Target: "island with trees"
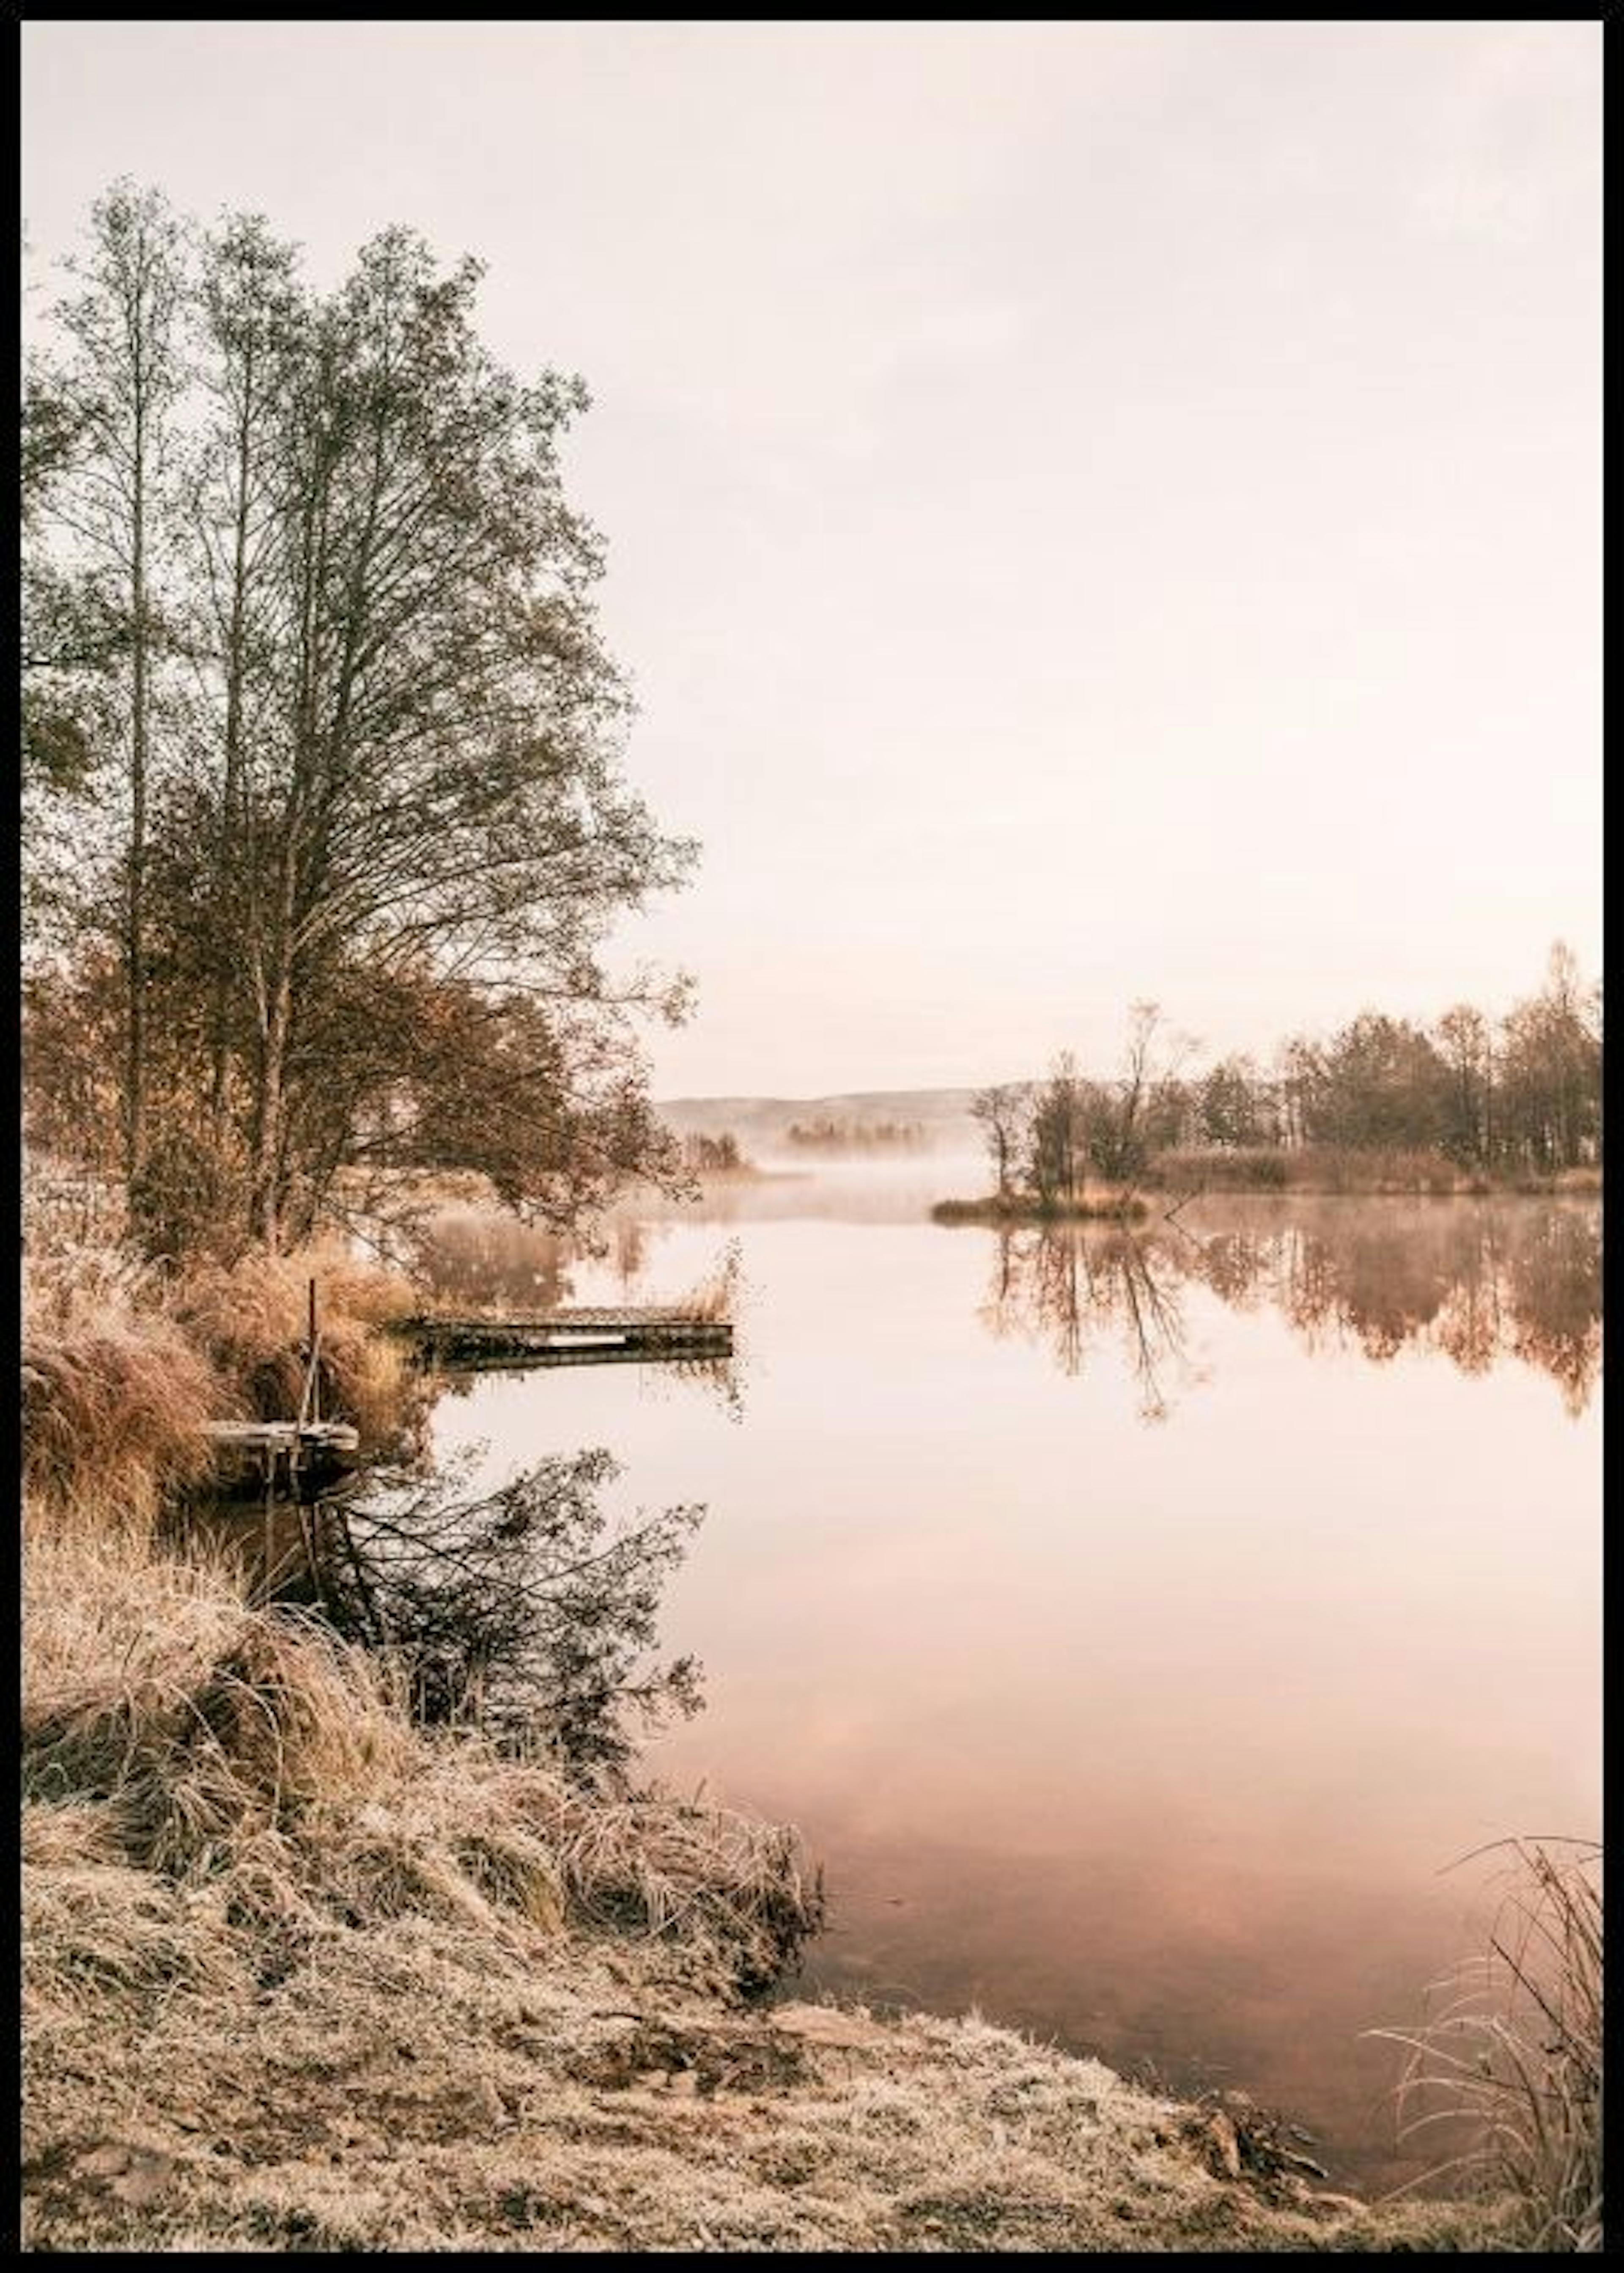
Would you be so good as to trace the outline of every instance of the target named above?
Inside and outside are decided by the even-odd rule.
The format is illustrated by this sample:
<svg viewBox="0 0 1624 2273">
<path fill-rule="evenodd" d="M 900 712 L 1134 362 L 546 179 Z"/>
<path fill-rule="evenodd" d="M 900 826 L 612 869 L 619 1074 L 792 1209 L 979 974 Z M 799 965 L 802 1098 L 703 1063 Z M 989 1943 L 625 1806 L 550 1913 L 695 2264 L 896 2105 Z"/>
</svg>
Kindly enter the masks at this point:
<svg viewBox="0 0 1624 2273">
<path fill-rule="evenodd" d="M 1429 1027 L 1374 1011 L 1363 1012 L 1323 1041 L 1296 1036 L 1281 1045 L 1272 1073 L 1239 1054 L 1223 1057 L 1198 1073 L 1186 1070 L 1195 1045 L 1169 1033 L 1157 1004 L 1134 1003 L 1119 1075 L 1089 1079 L 1065 1052 L 1043 1080 L 990 1084 L 976 1092 L 969 1109 L 982 1133 L 995 1186 L 984 1198 L 942 1201 L 932 1212 L 942 1222 L 1135 1218 L 1148 1212 L 1149 1190 L 1181 1202 L 1204 1189 L 1475 1194 L 1498 1189 L 1598 1191 L 1603 1139 L 1602 984 L 1584 980 L 1570 949 L 1553 944 L 1542 986 L 1496 1020 L 1471 1004 L 1453 1005 Z"/>
</svg>

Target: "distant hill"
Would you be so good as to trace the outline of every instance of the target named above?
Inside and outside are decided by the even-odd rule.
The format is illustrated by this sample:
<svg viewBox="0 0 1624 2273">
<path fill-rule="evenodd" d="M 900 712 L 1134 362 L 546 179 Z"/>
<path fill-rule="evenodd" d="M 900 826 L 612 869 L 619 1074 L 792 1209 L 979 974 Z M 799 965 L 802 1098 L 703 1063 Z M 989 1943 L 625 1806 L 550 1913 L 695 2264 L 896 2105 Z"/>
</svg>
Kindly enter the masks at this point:
<svg viewBox="0 0 1624 2273">
<path fill-rule="evenodd" d="M 743 1096 L 656 1100 L 655 1110 L 677 1133 L 715 1136 L 731 1130 L 747 1155 L 787 1152 L 789 1127 L 831 1121 L 849 1124 L 918 1123 L 929 1150 L 960 1152 L 977 1145 L 980 1137 L 969 1112 L 973 1090 L 969 1087 L 849 1092 L 793 1099 Z"/>
</svg>

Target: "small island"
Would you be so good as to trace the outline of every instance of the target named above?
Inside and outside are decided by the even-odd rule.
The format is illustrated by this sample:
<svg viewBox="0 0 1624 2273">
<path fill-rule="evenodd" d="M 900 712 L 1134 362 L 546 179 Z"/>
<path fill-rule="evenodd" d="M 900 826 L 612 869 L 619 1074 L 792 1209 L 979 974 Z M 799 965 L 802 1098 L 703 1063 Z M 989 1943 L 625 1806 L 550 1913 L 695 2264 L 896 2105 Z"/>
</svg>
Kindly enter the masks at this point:
<svg viewBox="0 0 1624 2273">
<path fill-rule="evenodd" d="M 1117 1082 L 1096 1082 L 1081 1076 L 1074 1054 L 1063 1051 L 1044 1083 L 995 1084 L 975 1092 L 969 1112 L 982 1130 L 996 1180 L 996 1190 L 985 1197 L 938 1202 L 930 1212 L 936 1222 L 1005 1225 L 1028 1221 L 1131 1221 L 1149 1212 L 1137 1189 L 1160 1142 L 1168 1093 L 1177 1080 L 1178 1060 L 1188 1045 L 1178 1042 L 1169 1055 L 1157 1046 L 1163 1016 L 1155 1003 L 1141 1001 L 1132 1005 L 1123 1076 Z"/>
</svg>

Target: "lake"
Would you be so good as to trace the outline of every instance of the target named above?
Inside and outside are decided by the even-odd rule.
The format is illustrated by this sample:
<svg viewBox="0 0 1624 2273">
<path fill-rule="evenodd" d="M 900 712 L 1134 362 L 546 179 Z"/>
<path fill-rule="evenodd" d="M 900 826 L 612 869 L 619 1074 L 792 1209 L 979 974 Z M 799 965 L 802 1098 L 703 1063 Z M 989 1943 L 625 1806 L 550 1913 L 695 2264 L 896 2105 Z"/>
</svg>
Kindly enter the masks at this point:
<svg viewBox="0 0 1624 2273">
<path fill-rule="evenodd" d="M 651 1741 L 643 1765 L 663 1783 L 798 1824 L 827 1869 L 831 1924 L 810 1954 L 797 1991 L 986 2014 L 1178 2087 L 1239 2087 L 1306 2124 L 1336 2179 L 1380 2188 L 1422 2168 L 1395 2147 L 1396 2051 L 1360 2032 L 1419 2018 L 1426 1984 L 1479 1946 L 1492 1902 L 1486 1861 L 1449 1871 L 1465 1852 L 1511 1834 L 1595 1834 L 1600 1824 L 1600 1207 L 1583 1202 L 1209 1197 L 1134 1236 L 1089 1225 L 1045 1235 L 932 1225 L 929 1201 L 984 1182 L 975 1164 L 917 1159 L 715 1188 L 698 1210 L 621 1216 L 601 1259 L 563 1265 L 550 1243 L 491 1223 L 445 1226 L 438 1265 L 445 1287 L 509 1300 L 658 1301 L 686 1292 L 738 1241 L 737 1355 L 731 1385 L 649 1365 L 483 1375 L 434 1409 L 433 1442 L 494 1482 L 538 1457 L 605 1444 L 624 1465 L 612 1497 L 625 1510 L 702 1500 L 707 1514 L 663 1597 L 662 1648 L 703 1661 L 707 1709 Z"/>
</svg>

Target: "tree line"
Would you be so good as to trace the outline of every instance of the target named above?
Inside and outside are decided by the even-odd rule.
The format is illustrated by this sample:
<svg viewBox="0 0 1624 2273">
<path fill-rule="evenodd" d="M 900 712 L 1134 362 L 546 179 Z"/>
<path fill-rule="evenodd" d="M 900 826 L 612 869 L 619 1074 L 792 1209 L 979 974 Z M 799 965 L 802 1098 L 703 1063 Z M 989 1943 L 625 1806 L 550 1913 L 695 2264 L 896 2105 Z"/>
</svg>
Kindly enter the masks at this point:
<svg viewBox="0 0 1624 2273">
<path fill-rule="evenodd" d="M 846 1119 L 827 1115 L 790 1124 L 786 1131 L 786 1143 L 800 1150 L 825 1152 L 870 1151 L 917 1151 L 924 1148 L 927 1141 L 924 1123 L 915 1121 Z"/>
<path fill-rule="evenodd" d="M 1185 1071 L 1194 1045 L 1171 1036 L 1156 1004 L 1133 1005 L 1121 1070 L 1104 1080 L 1083 1077 L 1072 1054 L 1063 1053 L 1043 1081 L 990 1085 L 972 1099 L 1003 1201 L 1059 1210 L 1078 1200 L 1089 1179 L 1128 1186 L 1151 1171 L 1156 1158 L 1186 1147 L 1223 1153 L 1329 1148 L 1356 1153 L 1403 1151 L 1433 1154 L 1463 1171 L 1544 1175 L 1602 1162 L 1602 982 L 1585 982 L 1570 949 L 1553 945 L 1541 986 L 1496 1020 L 1471 1004 L 1455 1004 L 1430 1025 L 1365 1010 L 1324 1040 L 1298 1035 L 1283 1042 L 1270 1069 L 1233 1053 L 1198 1073 Z"/>
<path fill-rule="evenodd" d="M 751 1167 L 733 1131 L 725 1130 L 714 1136 L 693 1131 L 682 1139 L 682 1155 L 685 1165 L 695 1174 L 722 1174 L 737 1173 Z"/>
<path fill-rule="evenodd" d="M 391 227 L 363 245 L 336 287 L 318 290 L 262 215 L 232 214 L 206 230 L 176 214 L 160 192 L 120 182 L 100 200 L 24 375 L 25 1100 L 31 1143 L 123 1183 L 134 1227 L 158 1249 L 211 1240 L 292 1244 L 345 1194 L 370 1204 L 393 1175 L 426 1165 L 481 1172 L 507 1204 L 563 1224 L 634 1172 L 675 1182 L 681 1162 L 648 1101 L 639 1019 L 683 1015 L 686 985 L 645 971 L 614 979 L 602 954 L 612 919 L 685 877 L 695 848 L 661 833 L 620 769 L 630 697 L 594 617 L 602 540 L 564 495 L 559 443 L 588 400 L 580 380 L 550 371 L 522 381 L 491 356 L 476 328 L 477 261 L 444 262 L 411 230 Z"/>
</svg>

